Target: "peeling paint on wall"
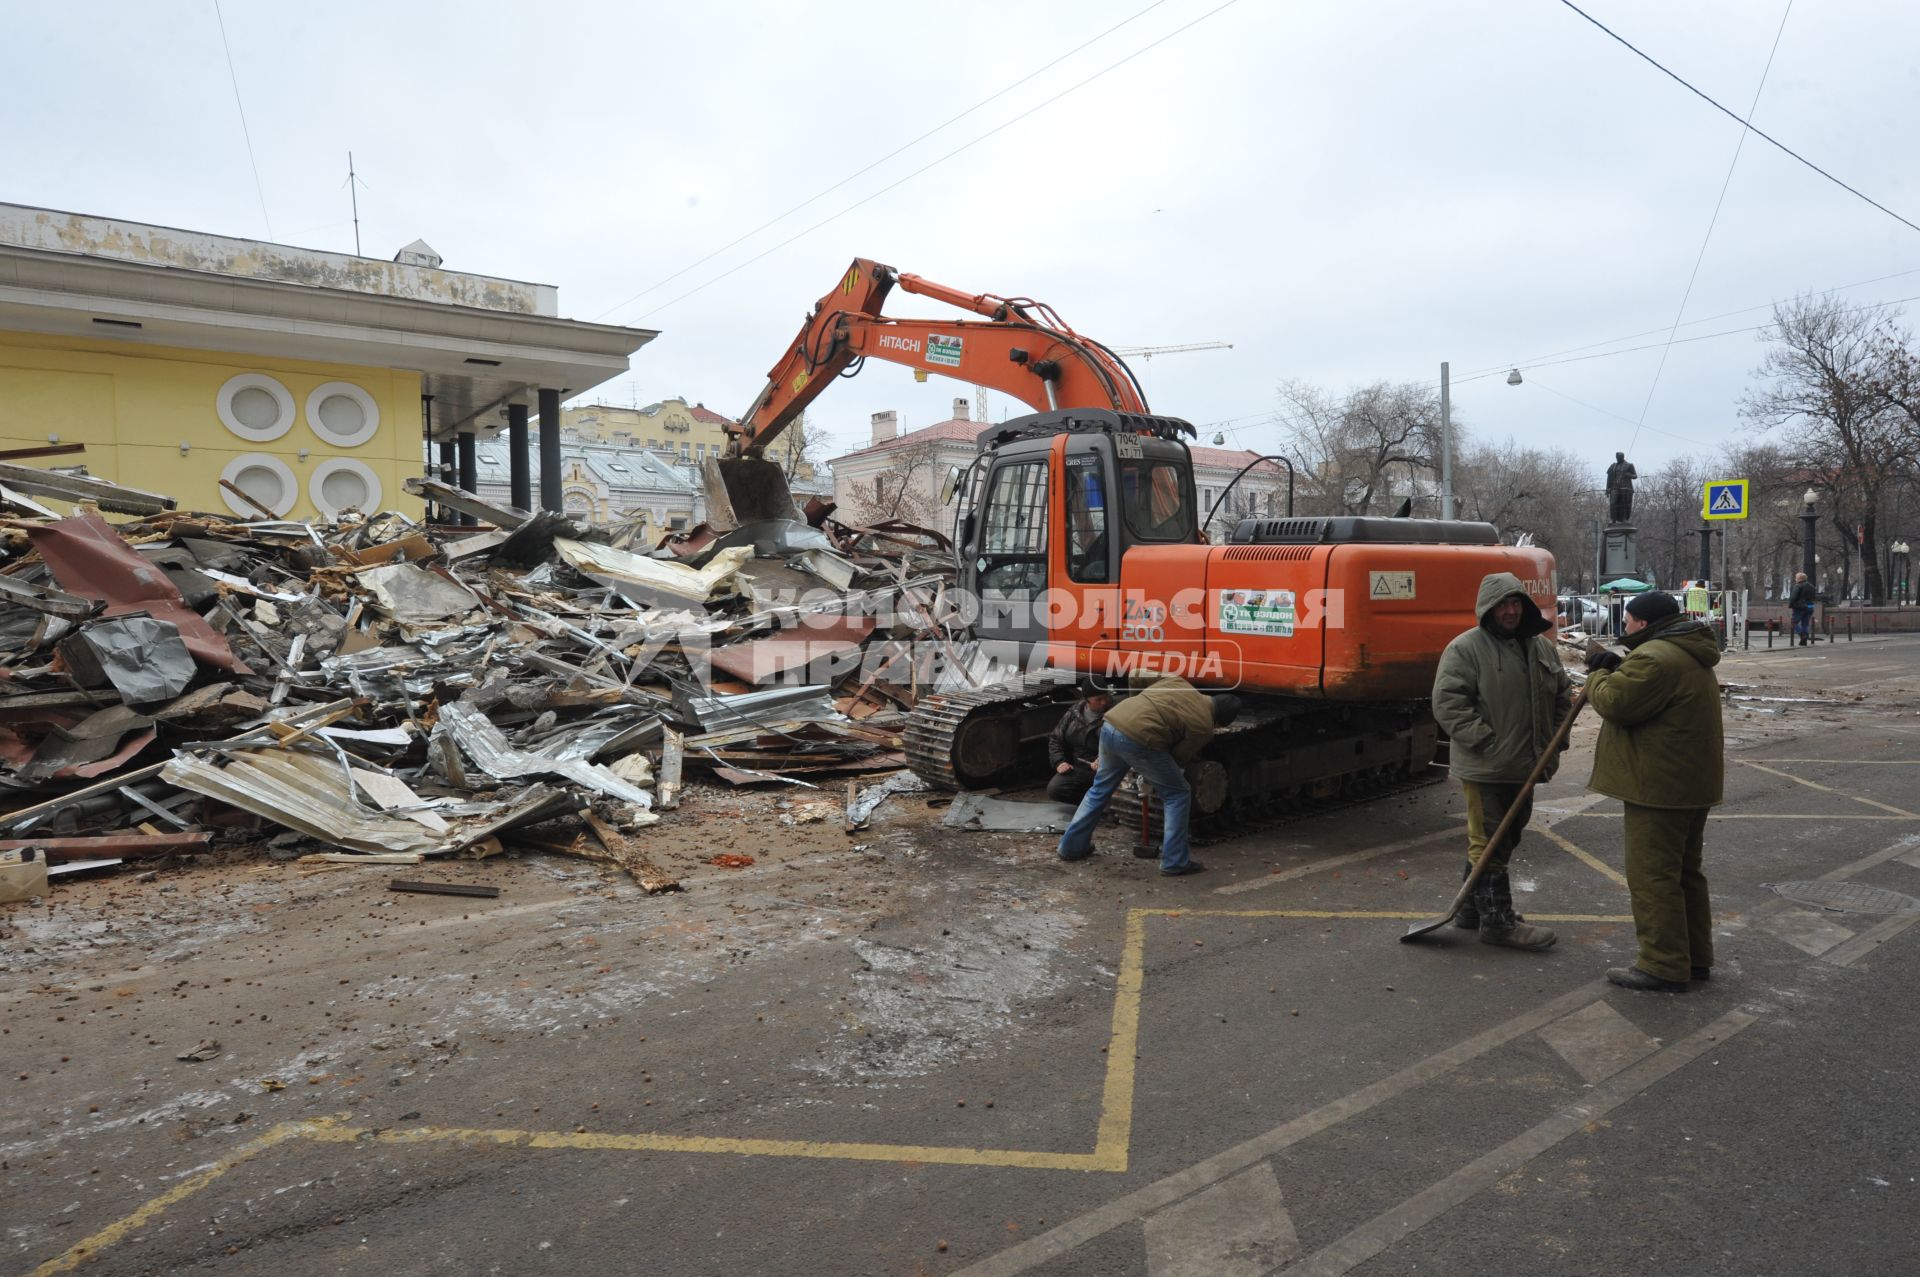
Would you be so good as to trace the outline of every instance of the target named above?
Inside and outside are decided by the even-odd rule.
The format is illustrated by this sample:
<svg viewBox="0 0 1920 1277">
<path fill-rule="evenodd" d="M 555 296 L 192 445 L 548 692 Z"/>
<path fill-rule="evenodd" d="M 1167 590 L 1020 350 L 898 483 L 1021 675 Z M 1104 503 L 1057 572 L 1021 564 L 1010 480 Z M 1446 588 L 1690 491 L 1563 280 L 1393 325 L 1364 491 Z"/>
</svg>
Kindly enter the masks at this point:
<svg viewBox="0 0 1920 1277">
<path fill-rule="evenodd" d="M 362 257 L 9 204 L 0 204 L 0 245 L 121 260 L 147 265 L 528 315 L 557 317 L 557 287 Z"/>
</svg>

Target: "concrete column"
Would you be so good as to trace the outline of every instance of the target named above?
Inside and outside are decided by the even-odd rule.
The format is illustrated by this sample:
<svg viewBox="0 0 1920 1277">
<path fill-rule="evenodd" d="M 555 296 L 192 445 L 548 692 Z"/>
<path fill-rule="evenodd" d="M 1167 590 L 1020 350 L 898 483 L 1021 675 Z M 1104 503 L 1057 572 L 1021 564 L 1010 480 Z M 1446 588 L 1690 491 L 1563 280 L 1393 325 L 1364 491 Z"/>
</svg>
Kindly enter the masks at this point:
<svg viewBox="0 0 1920 1277">
<path fill-rule="evenodd" d="M 560 392 L 556 389 L 543 388 L 538 391 L 538 406 L 540 422 L 539 443 L 541 463 L 540 490 L 541 509 L 557 513 L 563 511 L 562 481 Z"/>
<path fill-rule="evenodd" d="M 449 485 L 457 485 L 456 446 L 453 438 L 439 440 L 438 447 L 438 464 L 436 468 L 435 478 L 440 482 Z M 435 510 L 434 520 L 440 523 L 458 522 L 457 517 L 449 510 L 442 508 Z"/>
<path fill-rule="evenodd" d="M 476 434 L 471 431 L 461 431 L 457 437 L 458 487 L 469 493 L 477 493 L 477 471 Z M 477 525 L 477 518 L 463 513 L 460 520 L 463 525 Z"/>
<path fill-rule="evenodd" d="M 531 483 L 531 461 L 529 449 L 529 407 L 524 404 L 508 404 L 510 503 L 523 510 L 531 510 L 533 506 Z"/>
</svg>

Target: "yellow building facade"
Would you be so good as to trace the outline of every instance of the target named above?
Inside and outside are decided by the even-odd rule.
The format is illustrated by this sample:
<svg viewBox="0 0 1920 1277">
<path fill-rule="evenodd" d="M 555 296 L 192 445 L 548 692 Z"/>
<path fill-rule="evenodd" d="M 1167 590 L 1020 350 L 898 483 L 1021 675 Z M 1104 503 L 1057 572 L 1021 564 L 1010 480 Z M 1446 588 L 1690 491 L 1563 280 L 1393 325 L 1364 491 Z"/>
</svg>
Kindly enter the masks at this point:
<svg viewBox="0 0 1920 1277">
<path fill-rule="evenodd" d="M 422 376 L 415 372 L 334 363 L 236 358 L 214 352 L 0 331 L 0 449 L 81 443 L 85 452 L 45 459 L 39 465 L 84 466 L 89 475 L 174 497 L 181 509 L 257 518 L 262 511 L 219 485 L 223 477 L 278 517 L 327 520 L 350 508 L 369 513 L 388 508 L 418 516 L 421 502 L 404 492 L 403 482 L 423 470 Z"/>
<path fill-rule="evenodd" d="M 22 460 L 43 468 L 81 467 L 93 477 L 171 497 L 182 509 L 256 519 L 330 520 L 347 511 L 423 513 L 403 484 L 430 469 L 473 485 L 477 442 L 516 430 L 515 458 L 527 455 L 529 412 L 538 407 L 540 447 L 557 449 L 564 400 L 629 370 L 628 357 L 655 333 L 560 318 L 555 287 L 446 270 L 430 246 L 415 240 L 390 261 L 0 203 L 0 450 L 82 444 L 84 451 Z"/>
</svg>

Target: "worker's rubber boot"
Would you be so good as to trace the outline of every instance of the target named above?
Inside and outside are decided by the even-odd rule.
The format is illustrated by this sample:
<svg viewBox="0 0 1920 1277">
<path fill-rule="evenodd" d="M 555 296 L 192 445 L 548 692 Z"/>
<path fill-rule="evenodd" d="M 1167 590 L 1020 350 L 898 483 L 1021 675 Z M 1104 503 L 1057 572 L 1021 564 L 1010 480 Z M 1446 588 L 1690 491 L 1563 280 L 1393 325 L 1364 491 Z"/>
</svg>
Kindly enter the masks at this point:
<svg viewBox="0 0 1920 1277">
<path fill-rule="evenodd" d="M 1504 868 L 1484 874 L 1473 892 L 1480 919 L 1479 931 L 1481 943 L 1532 951 L 1541 951 L 1552 947 L 1558 938 L 1552 930 L 1527 923 L 1513 907 L 1509 874 Z"/>
<path fill-rule="evenodd" d="M 1473 895 L 1469 895 L 1456 914 L 1452 925 L 1457 928 L 1470 931 L 1479 929 L 1480 923 L 1480 915 Z M 1468 859 L 1463 868 L 1462 877 L 1463 882 L 1470 876 L 1475 863 Z"/>
</svg>

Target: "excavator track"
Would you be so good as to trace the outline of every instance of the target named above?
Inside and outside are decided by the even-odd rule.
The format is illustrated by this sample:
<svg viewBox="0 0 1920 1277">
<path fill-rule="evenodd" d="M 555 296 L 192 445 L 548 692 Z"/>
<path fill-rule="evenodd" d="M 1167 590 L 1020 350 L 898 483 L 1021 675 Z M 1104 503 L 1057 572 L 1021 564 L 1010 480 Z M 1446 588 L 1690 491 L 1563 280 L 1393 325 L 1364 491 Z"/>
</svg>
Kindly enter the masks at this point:
<svg viewBox="0 0 1920 1277">
<path fill-rule="evenodd" d="M 1423 786 L 1446 776 L 1434 764 L 1438 732 L 1424 702 L 1343 706 L 1279 697 L 1248 697 L 1240 720 L 1217 735 L 1187 772 L 1194 796 L 1189 826 L 1196 841 L 1206 843 Z M 1046 776 L 1044 738 L 1073 699 L 1073 687 L 1056 676 L 1033 675 L 989 686 L 928 695 L 915 707 L 903 737 L 910 767 L 923 779 L 941 788 L 966 789 L 1037 783 Z M 1159 842 L 1160 805 L 1131 783 L 1116 796 L 1111 811 L 1138 841 Z"/>
<path fill-rule="evenodd" d="M 1423 787 L 1446 778 L 1446 769 L 1436 766 L 1438 731 L 1424 703 L 1342 708 L 1292 703 L 1273 698 L 1257 703 L 1253 713 L 1219 735 L 1186 771 L 1193 794 L 1189 823 L 1191 840 L 1206 844 Z M 1149 788 L 1130 781 L 1112 804 L 1119 822 L 1132 833 L 1134 841 L 1157 846 L 1162 832 L 1160 804 Z"/>
<path fill-rule="evenodd" d="M 1044 777 L 1044 740 L 1059 717 L 1073 703 L 1074 686 L 1056 675 L 1029 675 L 989 686 L 932 694 L 919 699 L 902 736 L 910 768 L 925 781 L 942 789 L 969 790 L 1024 779 L 1027 771 Z M 1035 753 L 1040 757 L 1038 769 L 1033 766 Z"/>
</svg>

